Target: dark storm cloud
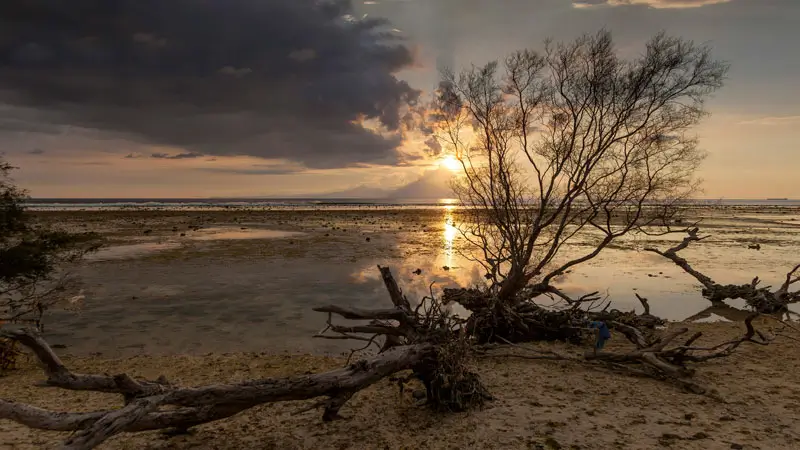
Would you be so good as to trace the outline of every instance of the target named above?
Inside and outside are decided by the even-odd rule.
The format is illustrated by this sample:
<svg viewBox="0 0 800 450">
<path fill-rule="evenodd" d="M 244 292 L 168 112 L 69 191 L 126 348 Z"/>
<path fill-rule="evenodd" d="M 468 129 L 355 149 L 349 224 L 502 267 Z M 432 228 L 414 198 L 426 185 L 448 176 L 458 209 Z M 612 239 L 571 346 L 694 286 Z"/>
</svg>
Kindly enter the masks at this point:
<svg viewBox="0 0 800 450">
<path fill-rule="evenodd" d="M 53 122 L 120 133 L 138 141 L 182 148 L 189 154 L 258 156 L 268 158 L 287 158 L 315 168 L 341 167 L 367 163 L 393 163 L 401 158 L 396 149 L 403 139 L 399 130 L 404 105 L 415 103 L 419 93 L 392 74 L 412 63 L 411 51 L 392 38 L 384 21 L 377 19 L 353 20 L 349 1 L 279 0 L 4 0 L 0 1 L 0 84 L 5 89 L 0 95 L 0 102 L 42 110 Z M 375 119 L 394 132 L 380 137 L 358 125 L 358 119 Z"/>
</svg>

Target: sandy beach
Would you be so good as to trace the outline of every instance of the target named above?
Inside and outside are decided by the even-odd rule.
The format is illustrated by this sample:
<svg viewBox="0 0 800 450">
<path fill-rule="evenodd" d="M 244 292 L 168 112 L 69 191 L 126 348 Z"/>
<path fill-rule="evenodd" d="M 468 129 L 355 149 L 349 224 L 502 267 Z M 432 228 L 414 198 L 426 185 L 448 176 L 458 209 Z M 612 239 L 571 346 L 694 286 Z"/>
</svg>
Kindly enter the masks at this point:
<svg viewBox="0 0 800 450">
<path fill-rule="evenodd" d="M 183 386 L 325 371 L 341 366 L 348 343 L 310 339 L 325 321 L 310 309 L 323 303 L 371 307 L 388 303 L 375 265 L 389 265 L 410 298 L 420 298 L 434 281 L 434 289 L 480 282 L 482 273 L 459 254 L 464 246 L 453 226 L 457 217 L 450 208 L 409 210 L 297 211 L 103 211 L 37 213 L 38 220 L 70 229 L 97 231 L 105 236 L 108 244 L 76 271 L 83 281 L 86 298 L 79 311 L 53 311 L 46 319 L 45 336 L 73 370 L 85 373 L 125 373 L 151 378 L 162 375 Z M 322 424 L 318 411 L 292 415 L 306 402 L 287 402 L 255 408 L 227 420 L 198 427 L 192 435 L 167 438 L 156 432 L 117 436 L 99 448 L 112 449 L 208 448 L 213 449 L 400 449 L 404 448 L 687 449 L 800 449 L 800 388 L 794 376 L 800 369 L 800 343 L 782 337 L 768 347 L 745 346 L 733 356 L 702 365 L 697 380 L 717 389 L 726 402 L 686 393 L 667 383 L 603 372 L 570 362 L 534 361 L 517 358 L 480 358 L 474 364 L 496 399 L 481 411 L 441 416 L 416 405 L 409 391 L 401 396 L 395 383 L 385 380 L 355 396 L 342 411 L 348 420 Z M 681 236 L 656 240 L 628 239 L 558 281 L 568 292 L 605 291 L 618 309 L 639 309 L 634 292 L 649 298 L 655 314 L 674 321 L 689 321 L 688 326 L 705 334 L 699 344 L 714 344 L 742 334 L 744 312 L 735 307 L 711 308 L 690 278 L 671 263 L 641 250 L 644 244 L 666 247 Z M 796 259 L 800 213 L 796 208 L 706 209 L 696 212 L 709 239 L 685 251 L 685 257 L 722 282 L 744 282 L 759 274 L 766 284 L 777 283 Z M 121 404 L 116 396 L 34 387 L 42 375 L 32 360 L 0 378 L 0 397 L 58 410 L 89 411 Z M 30 430 L 9 422 L 1 422 L 0 449 L 45 449 L 64 438 L 63 434 Z M 609 343 L 612 350 L 628 346 L 619 335 Z M 561 352 L 579 354 L 584 349 L 554 344 Z M 776 322 L 763 322 L 759 327 L 775 332 Z M 580 242 L 567 252 L 580 252 Z M 746 248 L 759 242 L 761 251 Z"/>
<path fill-rule="evenodd" d="M 800 367 L 798 342 L 781 338 L 768 347 L 746 346 L 732 356 L 700 366 L 696 380 L 717 389 L 726 402 L 686 393 L 671 384 L 590 369 L 571 362 L 536 361 L 512 358 L 481 358 L 474 364 L 496 399 L 479 411 L 441 415 L 416 405 L 409 391 L 401 396 L 395 383 L 385 380 L 357 394 L 341 412 L 347 419 L 323 424 L 318 410 L 292 415 L 309 402 L 288 402 L 254 408 L 232 418 L 196 428 L 193 435 L 168 438 L 157 432 L 117 436 L 98 448 L 109 449 L 464 449 L 656 449 L 800 449 L 800 386 L 795 379 Z M 84 372 L 126 373 L 152 378 L 162 374 L 182 385 L 196 385 L 322 371 L 341 366 L 342 360 L 318 356 L 241 353 L 200 356 L 143 356 L 112 360 L 70 357 L 64 360 L 74 370 Z M 89 411 L 122 404 L 118 396 L 33 387 L 42 374 L 33 364 L 26 363 L 0 381 L 0 396 L 56 410 Z M 0 422 L 0 448 L 16 450 L 50 448 L 66 435 L 62 433 L 34 431 L 10 422 Z M 710 344 L 736 337 L 742 330 L 741 323 L 691 324 L 704 335 L 699 344 Z M 611 339 L 610 348 L 616 350 L 627 346 L 620 339 Z M 555 344 L 559 351 L 575 353 L 581 350 Z M 772 326 L 767 321 L 759 326 L 768 331 Z"/>
</svg>

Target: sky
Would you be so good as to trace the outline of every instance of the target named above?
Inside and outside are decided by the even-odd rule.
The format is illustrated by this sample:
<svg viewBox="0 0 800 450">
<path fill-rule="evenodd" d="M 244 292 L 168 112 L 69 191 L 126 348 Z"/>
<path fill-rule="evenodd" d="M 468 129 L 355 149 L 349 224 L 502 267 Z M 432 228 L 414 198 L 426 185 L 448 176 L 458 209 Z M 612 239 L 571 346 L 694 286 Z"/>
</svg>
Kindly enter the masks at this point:
<svg viewBox="0 0 800 450">
<path fill-rule="evenodd" d="M 438 174 L 437 159 L 425 145 L 424 129 L 413 116 L 437 84 L 439 66 L 460 68 L 497 59 L 519 48 L 542 49 L 545 38 L 566 41 L 603 28 L 611 31 L 621 54 L 635 56 L 653 34 L 662 31 L 711 46 L 715 57 L 731 64 L 725 86 L 707 104 L 712 115 L 696 129 L 702 147 L 710 153 L 700 170 L 706 198 L 800 197 L 800 52 L 800 0 L 373 0 L 369 1 L 255 0 L 5 0 L 0 3 L 0 153 L 19 169 L 13 177 L 35 197 L 206 197 L 311 195 L 357 188 L 393 189 Z"/>
</svg>

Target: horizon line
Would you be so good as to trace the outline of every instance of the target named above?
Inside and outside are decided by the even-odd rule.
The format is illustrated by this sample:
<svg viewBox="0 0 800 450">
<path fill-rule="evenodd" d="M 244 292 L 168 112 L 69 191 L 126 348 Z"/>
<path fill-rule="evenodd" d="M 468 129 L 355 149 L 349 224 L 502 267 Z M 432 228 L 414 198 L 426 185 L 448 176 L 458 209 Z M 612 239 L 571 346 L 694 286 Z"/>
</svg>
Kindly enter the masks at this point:
<svg viewBox="0 0 800 450">
<path fill-rule="evenodd" d="M 454 197 L 351 197 L 345 196 L 341 197 L 327 196 L 323 193 L 318 196 L 309 195 L 269 196 L 242 196 L 200 197 L 85 197 L 37 197 L 31 196 L 28 200 L 35 200 L 39 201 L 44 200 L 345 200 L 343 199 L 353 200 L 458 200 Z M 686 201 L 711 200 L 722 200 L 726 201 L 735 200 L 760 201 L 800 201 L 800 198 L 782 197 L 699 197 L 689 199 Z"/>
</svg>

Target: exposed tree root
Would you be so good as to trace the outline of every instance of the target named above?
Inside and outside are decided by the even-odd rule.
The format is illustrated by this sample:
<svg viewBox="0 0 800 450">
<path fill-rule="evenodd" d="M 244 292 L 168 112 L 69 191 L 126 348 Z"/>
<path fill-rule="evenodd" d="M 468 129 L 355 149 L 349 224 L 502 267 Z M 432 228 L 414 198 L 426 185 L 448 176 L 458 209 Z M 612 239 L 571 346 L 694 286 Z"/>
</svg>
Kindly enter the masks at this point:
<svg viewBox="0 0 800 450">
<path fill-rule="evenodd" d="M 381 352 L 399 346 L 423 343 L 435 346 L 433 352 L 413 367 L 414 374 L 425 386 L 428 405 L 438 410 L 461 411 L 482 405 L 491 396 L 481 382 L 479 376 L 468 368 L 472 339 L 464 325 L 465 321 L 451 314 L 444 303 L 433 296 L 423 298 L 416 307 L 412 308 L 410 303 L 397 285 L 388 268 L 378 266 L 395 308 L 391 310 L 369 312 L 335 306 L 314 308 L 315 311 L 329 313 L 328 325 L 315 337 L 333 339 L 352 339 L 366 341 L 368 346 L 374 343 L 379 336 L 385 337 Z M 369 324 L 364 326 L 340 326 L 332 323 L 331 313 L 352 320 L 370 320 Z"/>
<path fill-rule="evenodd" d="M 795 276 L 796 271 L 800 270 L 800 263 L 786 274 L 785 280 L 777 290 L 772 291 L 770 286 L 764 287 L 758 287 L 760 281 L 757 276 L 749 284 L 733 285 L 722 285 L 715 282 L 709 277 L 693 268 L 684 258 L 678 256 L 678 252 L 686 248 L 694 241 L 700 241 L 707 238 L 698 236 L 699 228 L 688 229 L 688 236 L 683 239 L 681 243 L 665 251 L 661 251 L 654 248 L 648 248 L 644 250 L 656 253 L 672 261 L 703 285 L 702 295 L 714 304 L 721 304 L 724 300 L 741 298 L 756 311 L 765 314 L 781 313 L 787 310 L 787 305 L 800 301 L 800 291 L 789 291 L 790 287 L 800 280 L 800 275 Z"/>
<path fill-rule="evenodd" d="M 586 331 L 591 321 L 604 321 L 613 327 L 615 323 L 625 324 L 651 330 L 656 326 L 664 324 L 663 320 L 650 314 L 648 300 L 636 295 L 645 308 L 644 314 L 638 315 L 634 311 L 624 312 L 609 308 L 609 303 L 603 301 L 595 292 L 573 300 L 554 287 L 550 287 L 544 290 L 567 302 L 568 307 L 560 309 L 550 309 L 540 306 L 533 302 L 531 292 L 523 292 L 524 299 L 514 303 L 501 300 L 493 292 L 477 289 L 445 289 L 443 299 L 444 303 L 457 302 L 472 313 L 466 324 L 468 332 L 480 344 L 492 342 L 564 341 L 576 344 L 582 344 L 587 336 Z M 604 307 L 598 311 L 596 306 L 604 303 Z M 541 295 L 538 290 L 534 295 Z"/>
<path fill-rule="evenodd" d="M 752 313 L 745 321 L 746 332 L 741 337 L 708 347 L 692 346 L 702 336 L 700 332 L 693 334 L 682 344 L 674 345 L 673 342 L 688 333 L 688 328 L 680 328 L 662 333 L 646 333 L 635 327 L 619 323 L 614 324 L 616 329 L 622 333 L 636 346 L 635 350 L 622 353 L 605 351 L 586 351 L 582 357 L 550 351 L 542 351 L 509 342 L 506 346 L 488 344 L 475 348 L 481 356 L 496 357 L 516 357 L 535 360 L 559 360 L 582 364 L 592 368 L 668 381 L 691 393 L 709 396 L 718 400 L 723 400 L 714 388 L 703 385 L 694 380 L 695 370 L 689 363 L 700 363 L 729 356 L 742 344 L 747 342 L 767 346 L 774 338 L 755 329 L 752 322 L 760 314 Z M 512 352 L 498 353 L 496 350 L 509 346 L 521 350 L 526 353 Z"/>
<path fill-rule="evenodd" d="M 597 352 L 587 352 L 584 357 L 588 360 L 594 360 L 626 365 L 633 364 L 643 373 L 653 377 L 673 381 L 692 393 L 716 396 L 715 391 L 690 380 L 695 373 L 694 368 L 688 366 L 687 363 L 698 363 L 729 356 L 742 344 L 746 342 L 767 346 L 774 338 L 755 329 L 752 323 L 760 314 L 754 313 L 745 320 L 746 332 L 741 337 L 709 347 L 696 347 L 692 345 L 703 335 L 699 332 L 693 334 L 681 345 L 670 346 L 675 340 L 689 332 L 688 328 L 680 328 L 666 332 L 657 337 L 648 337 L 636 328 L 617 323 L 617 328 L 636 346 L 635 350 L 625 353 Z"/>
</svg>

